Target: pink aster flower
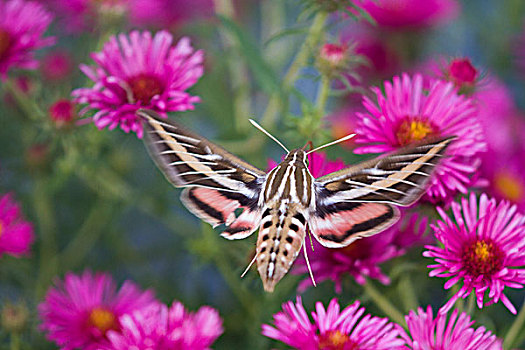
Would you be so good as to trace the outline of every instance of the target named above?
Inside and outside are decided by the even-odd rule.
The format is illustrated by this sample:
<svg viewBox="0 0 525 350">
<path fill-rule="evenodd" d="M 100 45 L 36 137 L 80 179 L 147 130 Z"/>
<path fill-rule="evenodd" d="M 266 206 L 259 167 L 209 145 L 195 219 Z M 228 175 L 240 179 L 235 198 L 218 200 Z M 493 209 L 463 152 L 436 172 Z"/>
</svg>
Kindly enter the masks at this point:
<svg viewBox="0 0 525 350">
<path fill-rule="evenodd" d="M 213 0 L 195 0 L 191 1 L 183 0 L 132 0 L 133 4 L 130 8 L 129 16 L 131 24 L 142 26 L 148 25 L 157 28 L 173 28 L 192 20 L 210 18 L 214 15 L 214 5 Z"/>
<path fill-rule="evenodd" d="M 49 109 L 49 115 L 54 124 L 58 128 L 60 128 L 71 125 L 72 121 L 76 118 L 75 104 L 70 101 L 71 100 L 65 99 L 59 99 L 52 104 Z"/>
<path fill-rule="evenodd" d="M 411 337 L 402 331 L 402 335 L 408 345 L 407 349 L 418 350 L 449 349 L 476 350 L 502 350 L 502 341 L 482 326 L 476 329 L 472 328 L 474 321 L 471 320 L 470 316 L 463 312 L 458 316 L 458 309 L 454 310 L 447 323 L 447 314 L 438 313 L 434 320 L 432 309 L 428 305 L 426 313 L 422 308 L 418 308 L 418 312 L 411 311 L 405 318 Z"/>
<path fill-rule="evenodd" d="M 320 302 L 316 302 L 316 312 L 312 312 L 313 324 L 302 304 L 301 298 L 297 297 L 296 304 L 290 301 L 282 305 L 284 310 L 274 315 L 274 321 L 275 327 L 266 324 L 262 324 L 262 334 L 270 338 L 281 341 L 288 345 L 300 350 L 335 349 L 373 349 L 377 350 L 386 349 L 392 350 L 403 349 L 404 342 L 400 336 L 400 332 L 396 326 L 385 318 L 372 317 L 369 313 L 362 317 L 365 311 L 358 300 L 341 311 L 337 299 L 332 299 L 326 310 Z"/>
<path fill-rule="evenodd" d="M 33 228 L 31 224 L 23 219 L 21 211 L 20 205 L 13 200 L 11 194 L 5 194 L 0 196 L 0 256 L 7 254 L 15 256 L 19 256 L 30 253 L 30 246 L 34 240 Z"/>
<path fill-rule="evenodd" d="M 215 309 L 206 306 L 202 307 L 195 313 L 188 313 L 180 302 L 176 302 L 169 308 L 161 303 L 156 305 L 124 315 L 120 319 L 121 331 L 109 331 L 108 336 L 110 343 L 106 350 L 151 349 L 205 350 L 209 349 L 211 345 L 223 332 L 222 321 Z"/>
<path fill-rule="evenodd" d="M 132 131 L 142 138 L 142 127 L 135 113 L 140 107 L 154 110 L 164 117 L 168 111 L 183 111 L 195 108 L 193 104 L 199 101 L 198 97 L 189 95 L 185 90 L 194 85 L 203 73 L 203 51 L 193 51 L 188 38 L 182 38 L 176 45 L 172 46 L 173 38 L 171 34 L 165 31 L 158 32 L 154 37 L 150 32 L 134 31 L 127 35 L 112 36 L 100 52 L 91 54 L 97 66 L 93 67 L 81 65 L 82 71 L 95 83 L 93 87 L 76 89 L 72 94 L 75 98 L 75 102 L 89 104 L 80 113 L 85 114 L 89 111 L 94 111 L 93 120 L 96 126 L 101 129 L 105 127 L 112 129 L 119 127 L 126 132 Z"/>
<path fill-rule="evenodd" d="M 368 113 L 357 113 L 358 121 L 356 143 L 374 143 L 357 149 L 355 153 L 379 153 L 391 151 L 421 140 L 428 136 L 456 136 L 457 138 L 446 151 L 447 155 L 440 164 L 433 176 L 426 194 L 427 198 L 434 202 L 447 201 L 457 192 L 466 193 L 467 187 L 473 184 L 474 180 L 471 176 L 476 173 L 480 162 L 480 155 L 487 149 L 482 127 L 476 117 L 476 109 L 471 99 L 457 94 L 457 90 L 452 83 L 439 80 L 431 80 L 429 90 L 423 89 L 423 76 L 416 74 L 413 78 L 403 73 L 402 77 L 395 76 L 392 83 L 387 80 L 384 84 L 385 94 L 377 87 L 371 88 L 376 96 L 377 102 L 365 96 L 363 100 L 363 104 Z"/>
<path fill-rule="evenodd" d="M 84 31 L 89 31 L 98 27 L 97 20 L 104 14 L 107 20 L 108 17 L 120 17 L 124 16 L 132 5 L 132 2 L 128 0 L 104 0 L 100 1 L 86 0 L 39 0 L 47 5 L 56 14 L 59 23 L 66 32 L 73 33 L 78 33 Z"/>
<path fill-rule="evenodd" d="M 52 45 L 56 40 L 52 37 L 42 38 L 43 35 L 52 20 L 52 15 L 45 10 L 40 4 L 31 1 L 17 0 L 0 1 L 0 78 L 5 79 L 10 68 L 36 69 L 38 65 L 38 61 L 34 58 L 34 51 L 38 49 Z"/>
<path fill-rule="evenodd" d="M 142 292 L 133 282 L 125 281 L 119 291 L 110 275 L 102 273 L 93 274 L 86 270 L 82 275 L 66 274 L 64 281 L 59 280 L 55 282 L 56 286 L 49 289 L 44 301 L 38 306 L 40 317 L 43 322 L 41 329 L 47 333 L 47 338 L 57 344 L 64 350 L 69 350 L 80 348 L 87 350 L 97 350 L 107 343 L 107 334 L 109 330 L 119 331 L 121 327 L 120 320 L 121 316 L 157 303 L 151 291 Z"/>
<path fill-rule="evenodd" d="M 386 27 L 390 29 L 405 29 L 422 28 L 442 23 L 457 16 L 460 10 L 458 2 L 454 0 L 429 0 L 422 2 L 418 0 L 361 0 L 356 2 L 377 22 L 379 26 Z"/>
<path fill-rule="evenodd" d="M 342 280 L 344 276 L 351 276 L 358 283 L 362 285 L 366 283 L 366 278 L 375 279 L 384 284 L 390 284 L 390 279 L 382 271 L 379 265 L 387 261 L 406 253 L 408 247 L 423 243 L 423 235 L 426 231 L 427 223 L 426 217 L 422 219 L 416 214 L 410 214 L 400 220 L 392 227 L 374 236 L 362 238 L 343 248 L 328 248 L 324 247 L 314 240 L 313 251 L 309 249 L 308 256 L 313 275 L 317 283 L 327 280 L 333 280 L 337 294 L 342 292 Z M 302 253 L 293 268 L 292 273 L 306 276 L 299 286 L 299 291 L 303 291 L 312 285 L 306 262 Z"/>
<path fill-rule="evenodd" d="M 54 51 L 45 56 L 42 60 L 41 68 L 40 69 L 44 78 L 48 80 L 56 81 L 65 79 L 70 75 L 73 69 L 73 60 L 71 56 L 68 52 L 64 51 Z"/>
<path fill-rule="evenodd" d="M 429 275 L 441 277 L 452 277 L 445 284 L 445 290 L 458 283 L 462 284 L 458 292 L 441 308 L 441 312 L 448 312 L 458 298 L 466 298 L 471 292 L 475 293 L 478 307 L 483 308 L 485 292 L 488 291 L 488 305 L 501 301 L 512 313 L 516 313 L 516 309 L 503 293 L 504 287 L 517 288 L 522 288 L 525 280 L 525 216 L 517 212 L 517 208 L 504 201 L 497 203 L 494 199 L 490 199 L 484 194 L 480 196 L 479 205 L 475 195 L 471 194 L 469 199 L 463 198 L 460 204 L 452 203 L 453 218 L 451 219 L 441 208 L 437 208 L 442 220 L 438 220 L 432 227 L 438 240 L 445 247 L 425 246 L 428 250 L 423 253 L 424 257 L 434 258 L 436 263 L 428 266 L 432 270 Z"/>
</svg>

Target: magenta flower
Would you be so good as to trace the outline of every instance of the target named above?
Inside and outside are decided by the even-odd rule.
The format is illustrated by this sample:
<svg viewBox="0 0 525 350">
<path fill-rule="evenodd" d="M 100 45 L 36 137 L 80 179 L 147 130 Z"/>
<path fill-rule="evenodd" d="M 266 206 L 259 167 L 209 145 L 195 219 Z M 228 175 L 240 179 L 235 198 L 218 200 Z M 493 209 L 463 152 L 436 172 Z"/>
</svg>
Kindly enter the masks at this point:
<svg viewBox="0 0 525 350">
<path fill-rule="evenodd" d="M 130 7 L 129 17 L 132 24 L 140 26 L 152 26 L 156 28 L 173 28 L 190 21 L 188 20 L 211 18 L 214 14 L 214 5 L 213 0 L 195 0 L 191 1 L 181 0 L 132 0 L 133 6 Z"/>
<path fill-rule="evenodd" d="M 75 104 L 70 101 L 71 100 L 65 99 L 59 99 L 53 103 L 50 107 L 48 111 L 51 119 L 56 127 L 60 128 L 71 125 L 71 122 L 76 118 Z"/>
<path fill-rule="evenodd" d="M 41 329 L 47 333 L 47 338 L 54 342 L 64 350 L 69 350 L 80 348 L 87 350 L 97 350 L 107 343 L 107 334 L 109 330 L 119 331 L 121 327 L 120 321 L 121 316 L 157 303 L 151 291 L 142 292 L 133 282 L 126 281 L 118 291 L 114 282 L 110 275 L 102 273 L 93 274 L 86 270 L 82 275 L 66 274 L 64 281 L 59 280 L 55 282 L 56 286 L 49 289 L 44 301 L 38 306 L 40 317 L 43 322 Z"/>
<path fill-rule="evenodd" d="M 459 298 L 466 298 L 471 292 L 475 293 L 478 307 L 483 308 L 485 292 L 488 291 L 488 305 L 501 301 L 512 313 L 516 313 L 516 309 L 503 293 L 504 287 L 517 288 L 522 288 L 525 280 L 525 217 L 517 212 L 517 208 L 504 201 L 497 203 L 494 199 L 490 199 L 484 194 L 480 196 L 479 205 L 475 195 L 471 194 L 468 200 L 463 198 L 460 204 L 452 202 L 452 210 L 454 217 L 450 218 L 441 207 L 437 209 L 443 221 L 438 220 L 432 227 L 439 242 L 443 243 L 443 247 L 425 246 L 428 250 L 423 253 L 424 257 L 434 258 L 436 263 L 427 267 L 433 269 L 428 275 L 442 277 L 452 277 L 445 284 L 445 290 L 458 283 L 462 284 L 458 292 L 441 308 L 441 312 L 447 312 Z"/>
<path fill-rule="evenodd" d="M 47 80 L 57 81 L 62 80 L 68 77 L 71 73 L 73 69 L 73 60 L 71 56 L 68 52 L 64 51 L 54 51 L 45 56 L 42 60 L 40 69 L 44 78 Z"/>
<path fill-rule="evenodd" d="M 52 45 L 56 40 L 52 37 L 42 38 L 43 35 L 52 20 L 52 15 L 45 10 L 40 4 L 31 1 L 17 0 L 10 0 L 8 1 L 0 0 L 0 79 L 5 79 L 10 68 L 36 69 L 38 65 L 38 61 L 34 58 L 34 51 L 38 49 Z"/>
<path fill-rule="evenodd" d="M 456 17 L 460 10 L 458 2 L 454 0 L 430 0 L 422 2 L 417 0 L 361 0 L 356 2 L 381 26 L 391 29 L 410 29 L 427 27 L 441 23 Z"/>
<path fill-rule="evenodd" d="M 84 31 L 90 31 L 98 27 L 97 21 L 101 15 L 106 15 L 106 17 L 124 16 L 132 5 L 131 1 L 127 0 L 96 1 L 90 0 L 40 0 L 44 3 L 55 13 L 61 26 L 66 32 L 73 33 L 78 33 Z"/>
<path fill-rule="evenodd" d="M 153 38 L 150 32 L 134 31 L 127 35 L 112 36 L 100 52 L 91 55 L 97 66 L 95 67 L 81 66 L 82 71 L 96 84 L 91 88 L 80 88 L 72 92 L 76 102 L 89 104 L 80 113 L 85 114 L 89 111 L 94 111 L 93 120 L 98 129 L 106 127 L 113 129 L 118 126 L 126 132 L 132 131 L 142 138 L 142 127 L 135 113 L 140 107 L 154 110 L 164 117 L 168 111 L 183 111 L 195 108 L 193 104 L 199 101 L 198 97 L 189 95 L 185 90 L 194 85 L 203 73 L 203 51 L 194 52 L 188 38 L 182 38 L 176 45 L 172 46 L 173 36 L 165 31 L 158 32 Z"/>
<path fill-rule="evenodd" d="M 13 200 L 11 194 L 5 194 L 0 196 L 0 256 L 7 254 L 15 256 L 19 256 L 30 253 L 30 246 L 34 240 L 34 236 L 32 224 L 24 220 L 22 216 L 20 205 Z"/>
<path fill-rule="evenodd" d="M 419 243 L 423 243 L 422 239 L 427 227 L 427 218 L 420 219 L 417 214 L 411 214 L 400 220 L 393 226 L 383 232 L 373 236 L 360 239 L 343 248 L 327 248 L 314 241 L 313 252 L 308 245 L 308 255 L 313 275 L 317 283 L 327 280 L 333 280 L 337 294 L 342 292 L 342 278 L 348 275 L 361 285 L 366 283 L 366 278 L 375 279 L 384 284 L 390 284 L 390 279 L 381 271 L 380 264 L 406 253 L 407 248 Z M 306 276 L 299 285 L 299 291 L 303 291 L 312 285 L 306 262 L 302 253 L 292 271 L 293 274 L 302 274 Z"/>
<path fill-rule="evenodd" d="M 333 298 L 326 310 L 320 302 L 316 302 L 316 312 L 312 312 L 313 324 L 310 320 L 302 304 L 301 298 L 297 297 L 296 304 L 290 301 L 282 305 L 283 310 L 274 315 L 274 321 L 275 327 L 266 324 L 262 324 L 262 334 L 270 338 L 281 341 L 294 348 L 301 350 L 334 349 L 372 349 L 376 350 L 387 349 L 391 350 L 402 349 L 405 343 L 400 336 L 400 332 L 396 326 L 385 318 L 372 317 L 369 313 L 363 317 L 365 310 L 358 301 L 341 311 L 337 300 Z"/>
<path fill-rule="evenodd" d="M 471 99 L 458 95 L 453 84 L 438 80 L 432 80 L 428 92 L 423 87 L 423 76 L 417 74 L 412 78 L 405 74 L 401 77 L 395 76 L 392 83 L 387 80 L 384 84 L 385 94 L 377 87 L 371 88 L 377 99 L 377 103 L 365 96 L 362 103 L 369 113 L 357 113 L 358 121 L 356 143 L 374 143 L 357 149 L 355 153 L 379 153 L 391 151 L 418 141 L 428 136 L 458 136 L 447 150 L 447 155 L 440 164 L 433 176 L 426 194 L 427 199 L 436 202 L 446 201 L 452 198 L 457 192 L 466 193 L 467 187 L 475 183 L 471 176 L 478 170 L 480 154 L 487 149 L 482 128 L 476 117 L 476 109 Z"/>
<path fill-rule="evenodd" d="M 180 302 L 175 302 L 169 309 L 164 304 L 159 304 L 121 316 L 120 320 L 121 330 L 117 332 L 112 330 L 107 333 L 111 344 L 105 349 L 112 350 L 145 349 L 167 349 L 190 350 L 200 350 L 209 349 L 211 344 L 223 333 L 222 322 L 217 311 L 210 307 L 203 306 L 195 313 L 188 313 Z"/>
<path fill-rule="evenodd" d="M 411 311 L 405 318 L 411 338 L 404 331 L 401 333 L 408 345 L 407 349 L 418 350 L 451 349 L 474 350 L 502 350 L 502 341 L 483 327 L 475 329 L 470 327 L 474 323 L 466 313 L 461 313 L 458 318 L 458 309 L 454 310 L 447 323 L 447 314 L 438 313 L 434 320 L 432 310 L 428 305 L 426 313 L 422 308 L 418 308 L 418 312 Z"/>
</svg>

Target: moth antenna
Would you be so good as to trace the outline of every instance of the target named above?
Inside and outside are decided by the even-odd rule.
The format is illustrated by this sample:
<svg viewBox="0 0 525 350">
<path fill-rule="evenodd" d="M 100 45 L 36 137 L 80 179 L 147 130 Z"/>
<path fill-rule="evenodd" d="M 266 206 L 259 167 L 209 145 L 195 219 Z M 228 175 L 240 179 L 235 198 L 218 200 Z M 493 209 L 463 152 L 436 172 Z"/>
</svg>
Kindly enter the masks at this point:
<svg viewBox="0 0 525 350">
<path fill-rule="evenodd" d="M 261 131 L 274 141 L 279 145 L 288 153 L 289 153 L 288 149 L 276 138 L 267 131 L 253 119 L 249 119 L 250 123 L 255 127 Z"/>
<path fill-rule="evenodd" d="M 306 155 L 335 144 L 346 141 L 350 139 L 356 135 L 357 134 L 350 134 L 346 136 L 336 140 L 320 146 L 314 149 L 307 152 Z"/>
<path fill-rule="evenodd" d="M 241 275 L 241 278 L 243 278 L 249 270 L 253 264 L 255 262 L 258 255 L 258 253 L 257 251 L 254 257 L 251 261 L 248 266 Z"/>
<path fill-rule="evenodd" d="M 316 284 L 311 267 L 309 261 L 307 253 L 306 246 L 305 242 L 303 242 L 303 244 L 304 254 L 308 270 L 314 287 L 316 287 Z"/>
</svg>

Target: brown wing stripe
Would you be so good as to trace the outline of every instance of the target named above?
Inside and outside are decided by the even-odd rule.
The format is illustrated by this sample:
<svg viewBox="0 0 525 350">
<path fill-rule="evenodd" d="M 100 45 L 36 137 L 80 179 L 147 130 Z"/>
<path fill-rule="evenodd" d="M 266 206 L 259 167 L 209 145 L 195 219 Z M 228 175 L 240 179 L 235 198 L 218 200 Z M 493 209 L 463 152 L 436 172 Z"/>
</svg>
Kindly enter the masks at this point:
<svg viewBox="0 0 525 350">
<path fill-rule="evenodd" d="M 192 201 L 197 207 L 197 208 L 201 210 L 210 216 L 216 219 L 221 222 L 224 222 L 225 220 L 221 212 L 218 211 L 204 202 L 203 202 L 199 199 L 193 194 L 192 190 L 188 191 L 188 199 Z"/>
<path fill-rule="evenodd" d="M 223 231 L 223 235 L 225 233 L 227 233 L 231 235 L 241 232 L 250 231 L 253 229 L 249 227 L 228 227 Z"/>
</svg>

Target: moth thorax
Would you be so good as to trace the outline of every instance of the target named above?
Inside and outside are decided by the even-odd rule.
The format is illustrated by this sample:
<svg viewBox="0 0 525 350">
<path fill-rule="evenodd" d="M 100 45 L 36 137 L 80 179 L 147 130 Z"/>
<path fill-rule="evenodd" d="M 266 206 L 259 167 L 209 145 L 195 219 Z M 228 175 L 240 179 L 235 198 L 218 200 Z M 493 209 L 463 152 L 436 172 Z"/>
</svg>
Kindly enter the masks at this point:
<svg viewBox="0 0 525 350">
<path fill-rule="evenodd" d="M 257 267 L 266 291 L 272 292 L 276 284 L 288 271 L 299 252 L 304 240 L 306 219 L 292 204 L 286 208 L 268 208 L 264 211 L 259 232 L 257 244 Z"/>
</svg>

